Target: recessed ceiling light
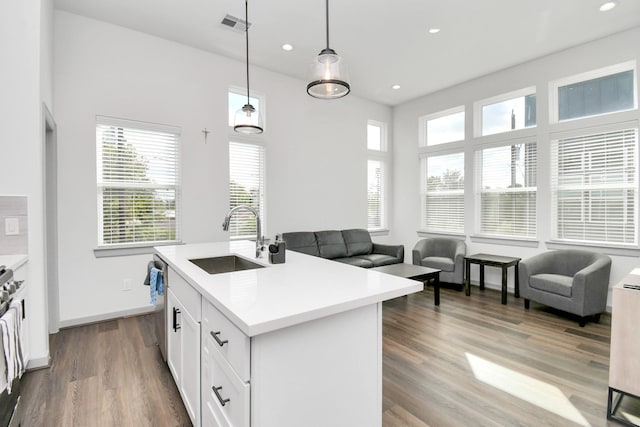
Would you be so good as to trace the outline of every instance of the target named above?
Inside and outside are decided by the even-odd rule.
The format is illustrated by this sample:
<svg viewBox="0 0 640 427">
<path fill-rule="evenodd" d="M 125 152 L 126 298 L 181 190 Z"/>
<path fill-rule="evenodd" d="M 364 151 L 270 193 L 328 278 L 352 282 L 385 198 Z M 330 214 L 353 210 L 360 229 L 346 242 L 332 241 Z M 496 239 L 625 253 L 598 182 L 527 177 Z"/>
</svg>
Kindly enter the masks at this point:
<svg viewBox="0 0 640 427">
<path fill-rule="evenodd" d="M 600 7 L 599 10 L 603 12 L 608 11 L 612 9 L 617 5 L 615 1 L 604 2 Z"/>
<path fill-rule="evenodd" d="M 286 51 L 292 51 L 294 47 L 293 46 L 293 45 L 287 43 L 282 45 L 282 49 Z"/>
<path fill-rule="evenodd" d="M 431 28 L 427 31 L 431 34 L 435 34 L 440 32 L 442 30 L 439 28 Z"/>
<path fill-rule="evenodd" d="M 395 90 L 401 89 L 399 88 L 402 87 L 398 84 L 393 84 L 391 88 Z"/>
</svg>

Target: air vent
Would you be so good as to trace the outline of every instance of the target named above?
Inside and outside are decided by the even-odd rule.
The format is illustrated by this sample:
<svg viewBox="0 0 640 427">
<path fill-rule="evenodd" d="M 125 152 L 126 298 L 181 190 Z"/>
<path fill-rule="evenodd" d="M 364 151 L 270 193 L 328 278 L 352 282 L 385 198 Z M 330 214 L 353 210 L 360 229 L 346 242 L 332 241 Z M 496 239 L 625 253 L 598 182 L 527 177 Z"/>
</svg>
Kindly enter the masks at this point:
<svg viewBox="0 0 640 427">
<path fill-rule="evenodd" d="M 244 33 L 247 29 L 246 21 L 228 14 L 222 19 L 221 23 L 223 27 L 227 28 L 239 33 Z M 250 29 L 252 24 L 250 22 L 248 25 Z"/>
</svg>

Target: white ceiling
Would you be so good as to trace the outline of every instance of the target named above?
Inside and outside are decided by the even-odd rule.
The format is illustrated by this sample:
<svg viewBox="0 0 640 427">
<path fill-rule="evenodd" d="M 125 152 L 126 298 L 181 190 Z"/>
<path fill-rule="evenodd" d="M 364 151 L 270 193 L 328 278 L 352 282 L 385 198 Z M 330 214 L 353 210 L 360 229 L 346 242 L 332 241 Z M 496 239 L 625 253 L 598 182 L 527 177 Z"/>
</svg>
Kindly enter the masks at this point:
<svg viewBox="0 0 640 427">
<path fill-rule="evenodd" d="M 393 105 L 541 56 L 640 25 L 640 0 L 619 0 L 617 8 L 603 13 L 598 10 L 602 0 L 429 0 L 333 0 L 330 4 L 330 46 L 342 56 L 348 65 L 353 93 L 384 104 Z M 220 22 L 226 14 L 244 18 L 244 0 L 54 0 L 57 8 L 147 33 L 244 61 L 244 36 L 222 26 Z M 325 45 L 325 0 L 253 0 L 249 4 L 251 64 L 305 80 L 309 64 Z M 283 43 L 291 43 L 296 47 L 291 53 L 280 49 Z M 427 33 L 430 27 L 442 28 L 441 32 L 434 35 Z M 400 90 L 391 90 L 393 84 L 402 85 Z"/>
</svg>

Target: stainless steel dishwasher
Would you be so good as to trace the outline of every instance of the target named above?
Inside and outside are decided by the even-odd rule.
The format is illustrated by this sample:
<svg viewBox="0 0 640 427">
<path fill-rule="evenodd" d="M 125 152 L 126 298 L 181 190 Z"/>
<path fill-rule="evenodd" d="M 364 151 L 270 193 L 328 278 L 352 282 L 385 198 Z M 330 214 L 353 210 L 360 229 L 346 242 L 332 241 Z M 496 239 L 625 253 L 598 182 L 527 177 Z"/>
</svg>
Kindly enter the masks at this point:
<svg viewBox="0 0 640 427">
<path fill-rule="evenodd" d="M 162 295 L 158 294 L 156 297 L 156 305 L 154 313 L 155 332 L 157 341 L 163 360 L 166 362 L 167 358 L 167 317 L 166 296 L 168 291 L 169 283 L 168 265 L 157 255 L 153 255 L 154 266 L 161 271 L 164 289 Z"/>
</svg>

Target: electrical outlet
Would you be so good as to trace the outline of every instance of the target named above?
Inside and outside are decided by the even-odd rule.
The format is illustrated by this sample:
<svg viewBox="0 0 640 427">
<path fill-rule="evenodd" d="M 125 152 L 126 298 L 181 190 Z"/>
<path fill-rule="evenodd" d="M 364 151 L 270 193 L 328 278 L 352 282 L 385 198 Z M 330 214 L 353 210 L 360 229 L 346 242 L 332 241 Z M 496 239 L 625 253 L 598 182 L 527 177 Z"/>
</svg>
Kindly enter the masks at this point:
<svg viewBox="0 0 640 427">
<path fill-rule="evenodd" d="M 9 236 L 12 235 L 18 235 L 20 231 L 19 223 L 19 219 L 17 218 L 5 218 L 5 235 Z"/>
<path fill-rule="evenodd" d="M 124 279 L 123 282 L 123 291 L 130 291 L 131 289 L 131 279 Z"/>
</svg>

